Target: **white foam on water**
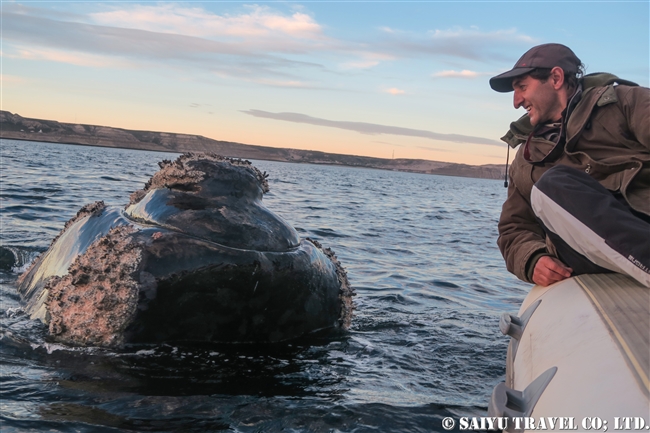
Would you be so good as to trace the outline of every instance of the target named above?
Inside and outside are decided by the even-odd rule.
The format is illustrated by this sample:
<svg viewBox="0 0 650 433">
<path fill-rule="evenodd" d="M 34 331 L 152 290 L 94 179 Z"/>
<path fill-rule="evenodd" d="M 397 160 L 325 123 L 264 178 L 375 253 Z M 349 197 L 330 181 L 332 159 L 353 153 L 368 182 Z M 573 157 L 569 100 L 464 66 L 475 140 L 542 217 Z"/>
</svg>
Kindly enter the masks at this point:
<svg viewBox="0 0 650 433">
<path fill-rule="evenodd" d="M 24 314 L 24 312 L 23 308 L 19 307 L 14 307 L 12 308 L 8 308 L 5 312 L 5 313 L 9 318 L 13 318 L 19 315 Z"/>
<path fill-rule="evenodd" d="M 11 268 L 11 272 L 15 274 L 21 274 L 25 272 L 31 265 L 41 253 L 40 251 L 10 246 L 5 246 L 5 248 L 11 252 L 14 256 L 16 261 L 16 265 Z"/>
</svg>

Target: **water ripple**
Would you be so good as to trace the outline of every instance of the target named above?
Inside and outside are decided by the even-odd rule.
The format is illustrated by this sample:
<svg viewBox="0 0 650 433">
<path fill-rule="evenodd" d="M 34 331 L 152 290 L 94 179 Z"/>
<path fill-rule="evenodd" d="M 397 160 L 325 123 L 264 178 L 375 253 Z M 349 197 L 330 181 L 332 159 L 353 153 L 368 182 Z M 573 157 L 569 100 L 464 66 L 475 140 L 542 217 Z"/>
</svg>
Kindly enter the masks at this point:
<svg viewBox="0 0 650 433">
<path fill-rule="evenodd" d="M 4 402 L 0 421 L 8 431 L 270 431 L 441 432 L 440 421 L 444 416 L 483 415 L 492 387 L 504 377 L 506 341 L 497 330 L 500 313 L 515 310 L 528 288 L 505 271 L 496 243 L 496 223 L 505 194 L 501 182 L 327 166 L 256 161 L 254 165 L 270 174 L 271 192 L 264 197 L 264 204 L 296 227 L 301 236 L 313 236 L 335 251 L 357 292 L 355 317 L 349 333 L 334 337 L 316 337 L 279 346 L 171 345 L 129 347 L 121 351 L 70 348 L 47 341 L 45 326 L 23 314 L 15 288 L 17 276 L 51 240 L 82 205 L 101 199 L 112 205 L 125 205 L 131 192 L 142 187 L 162 159 L 175 159 L 175 154 L 2 140 L 2 246 L 16 258 L 13 270 L 0 270 L 0 360 Z"/>
</svg>

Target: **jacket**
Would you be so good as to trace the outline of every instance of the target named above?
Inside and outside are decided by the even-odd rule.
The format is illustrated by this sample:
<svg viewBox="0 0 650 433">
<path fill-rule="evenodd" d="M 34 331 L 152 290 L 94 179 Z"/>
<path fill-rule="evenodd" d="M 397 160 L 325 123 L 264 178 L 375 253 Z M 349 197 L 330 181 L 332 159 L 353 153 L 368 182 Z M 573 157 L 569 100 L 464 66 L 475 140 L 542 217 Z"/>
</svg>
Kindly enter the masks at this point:
<svg viewBox="0 0 650 433">
<path fill-rule="evenodd" d="M 531 208 L 530 195 L 533 186 L 544 172 L 555 165 L 561 164 L 585 171 L 612 192 L 620 193 L 634 210 L 650 216 L 650 89 L 638 86 L 609 74 L 591 74 L 581 78 L 582 92 L 581 98 L 567 119 L 563 119 L 566 130 L 566 141 L 564 149 L 558 158 L 551 162 L 543 163 L 531 163 L 524 158 L 522 145 L 518 151 L 512 164 L 507 198 L 503 205 L 498 227 L 499 235 L 497 243 L 506 262 L 507 269 L 524 281 L 532 282 L 532 271 L 537 260 L 544 255 L 557 256 L 553 245 L 546 237 Z M 526 141 L 533 129 L 527 115 L 512 123 L 510 131 L 501 139 L 514 148 Z M 540 137 L 530 137 L 529 152 L 544 153 L 555 144 Z"/>
</svg>

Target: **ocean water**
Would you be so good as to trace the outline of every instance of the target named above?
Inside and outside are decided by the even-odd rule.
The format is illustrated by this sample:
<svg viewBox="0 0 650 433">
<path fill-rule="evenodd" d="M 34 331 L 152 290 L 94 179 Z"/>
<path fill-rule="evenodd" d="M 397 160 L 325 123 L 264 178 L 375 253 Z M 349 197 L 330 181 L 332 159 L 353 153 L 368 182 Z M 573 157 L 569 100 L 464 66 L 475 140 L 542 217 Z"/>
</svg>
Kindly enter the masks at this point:
<svg viewBox="0 0 650 433">
<path fill-rule="evenodd" d="M 129 347 L 119 350 L 68 347 L 50 342 L 43 325 L 25 316 L 15 289 L 18 275 L 51 241 L 82 205 L 101 199 L 111 205 L 125 205 L 131 192 L 142 187 L 163 159 L 175 159 L 176 154 L 7 140 L 1 140 L 0 243 L 20 259 L 11 271 L 0 271 L 0 376 L 1 380 L 0 427 L 3 432 L 218 431 L 257 432 L 440 432 L 443 417 L 484 416 L 492 388 L 504 379 L 507 339 L 497 329 L 500 313 L 517 311 L 529 287 L 507 272 L 495 243 L 497 220 L 506 192 L 500 181 L 426 175 L 331 166 L 252 161 L 260 170 L 268 172 L 271 191 L 265 195 L 264 205 L 295 226 L 301 236 L 315 239 L 335 251 L 357 293 L 352 328 L 343 336 L 311 338 L 273 346 L 239 345 L 166 345 Z"/>
</svg>

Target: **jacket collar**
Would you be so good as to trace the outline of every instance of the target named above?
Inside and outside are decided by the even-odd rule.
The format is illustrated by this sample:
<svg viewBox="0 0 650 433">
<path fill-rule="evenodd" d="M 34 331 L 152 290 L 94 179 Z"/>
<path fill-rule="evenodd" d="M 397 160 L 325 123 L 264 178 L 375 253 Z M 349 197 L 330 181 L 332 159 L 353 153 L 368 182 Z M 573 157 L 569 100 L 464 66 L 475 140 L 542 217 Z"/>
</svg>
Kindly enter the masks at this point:
<svg viewBox="0 0 650 433">
<path fill-rule="evenodd" d="M 591 109 L 586 110 L 580 109 L 586 105 L 591 107 L 595 100 L 595 105 L 602 106 L 611 103 L 617 102 L 616 94 L 612 84 L 617 83 L 632 86 L 638 86 L 638 84 L 627 80 L 621 79 L 614 75 L 609 73 L 594 73 L 583 76 L 580 81 L 583 91 L 582 98 L 569 117 L 568 129 L 578 132 L 567 138 L 567 143 L 571 142 L 579 133 L 583 127 L 573 128 L 577 125 L 584 125 L 588 120 L 591 113 Z M 528 113 L 524 115 L 510 124 L 510 130 L 500 139 L 513 148 L 515 148 L 525 142 L 530 134 L 534 129 L 529 120 Z"/>
</svg>

